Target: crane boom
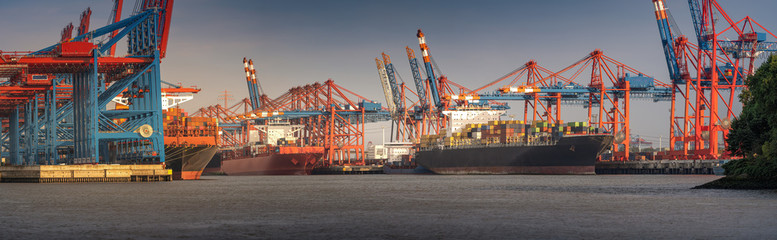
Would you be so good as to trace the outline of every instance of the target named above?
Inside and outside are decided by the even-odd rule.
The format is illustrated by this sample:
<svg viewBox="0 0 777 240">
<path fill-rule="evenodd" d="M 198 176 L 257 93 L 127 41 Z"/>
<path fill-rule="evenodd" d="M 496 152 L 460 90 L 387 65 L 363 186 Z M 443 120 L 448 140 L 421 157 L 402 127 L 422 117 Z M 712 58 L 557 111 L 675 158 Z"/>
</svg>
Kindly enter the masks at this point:
<svg viewBox="0 0 777 240">
<path fill-rule="evenodd" d="M 252 59 L 248 59 L 244 58 L 243 60 L 245 73 L 246 73 L 246 82 L 249 92 L 249 99 L 251 106 L 252 110 L 257 110 L 262 107 L 261 103 L 262 95 L 264 95 L 264 92 L 256 78 L 256 71 Z"/>
<path fill-rule="evenodd" d="M 424 62 L 425 68 L 427 75 L 427 81 L 430 87 L 430 89 L 435 106 L 440 107 L 441 105 L 440 97 L 436 81 L 436 77 L 433 70 L 431 62 L 428 47 L 424 35 L 419 28 L 417 35 L 419 42 L 420 48 L 422 52 L 422 57 Z"/>
<path fill-rule="evenodd" d="M 403 111 L 404 109 L 401 93 L 398 85 L 396 79 L 396 72 L 390 59 L 390 56 L 382 52 L 382 56 L 385 67 L 386 72 L 389 82 L 392 93 L 392 98 L 396 106 L 396 110 Z"/>
<path fill-rule="evenodd" d="M 123 0 L 114 0 L 114 6 L 112 12 L 112 19 L 111 23 L 116 23 L 116 22 L 120 21 L 121 17 L 122 8 L 123 4 Z M 116 46 L 112 45 L 110 49 L 109 55 L 111 56 L 115 56 L 115 52 Z M 110 39 L 114 38 L 117 34 L 118 34 L 119 30 L 114 30 L 110 35 Z"/>
<path fill-rule="evenodd" d="M 89 28 L 91 12 L 90 8 L 87 8 L 81 15 L 80 20 L 80 24 L 77 30 L 77 35 L 82 35 L 88 32 Z M 81 41 L 88 41 L 88 38 L 86 38 Z"/>
<path fill-rule="evenodd" d="M 417 58 L 416 58 L 412 49 L 407 46 L 406 45 L 406 49 L 413 77 L 419 98 L 419 101 L 422 108 L 423 109 L 427 108 L 428 104 L 428 100 L 426 95 L 426 91 L 420 72 Z"/>
<path fill-rule="evenodd" d="M 389 108 L 389 112 L 393 114 L 396 110 L 396 106 L 393 100 L 392 101 L 393 96 L 391 87 L 389 83 L 388 77 L 386 73 L 385 66 L 381 60 L 377 58 L 375 58 L 376 63 L 381 83 L 381 85 L 383 88 L 387 106 Z"/>
<path fill-rule="evenodd" d="M 690 0 L 688 1 L 690 9 L 690 12 L 698 42 L 699 47 L 703 49 L 709 49 L 709 41 L 705 40 L 705 36 L 706 28 L 704 25 L 703 14 L 702 15 L 701 5 L 698 0 Z"/>
<path fill-rule="evenodd" d="M 251 104 L 251 108 L 255 110 L 256 109 L 258 109 L 257 104 L 258 106 L 258 99 L 255 98 L 256 94 L 256 90 L 254 85 L 252 83 L 251 78 L 252 72 L 250 68 L 249 67 L 249 62 L 245 57 L 243 60 L 245 75 L 246 73 L 246 82 L 248 89 L 249 95 L 249 99 Z M 250 65 L 253 66 L 253 64 Z"/>
<path fill-rule="evenodd" d="M 61 38 L 60 42 L 65 42 L 70 41 L 70 40 L 72 37 L 72 32 L 74 27 L 71 21 L 62 31 L 61 34 Z"/>
<path fill-rule="evenodd" d="M 169 32 L 169 25 L 170 25 L 174 0 L 143 0 L 142 7 L 143 11 L 144 10 L 155 8 L 161 9 L 158 13 L 159 21 L 158 19 L 157 34 L 157 47 L 159 51 L 160 58 L 164 58 L 166 54 L 166 48 L 168 40 Z"/>
<path fill-rule="evenodd" d="M 681 81 L 681 77 L 680 70 L 678 64 L 677 57 L 675 54 L 675 50 L 673 46 L 673 43 L 675 39 L 672 33 L 670 25 L 668 21 L 668 16 L 666 11 L 665 4 L 663 0 L 653 0 L 653 2 L 655 9 L 656 18 L 664 52 L 670 77 L 674 81 Z"/>
<path fill-rule="evenodd" d="M 254 86 L 255 93 L 255 97 L 257 100 L 257 108 L 263 107 L 261 105 L 261 100 L 262 98 L 265 94 L 262 87 L 260 82 L 257 80 L 256 73 L 252 59 L 250 59 L 249 62 L 251 74 L 251 81 Z"/>
</svg>

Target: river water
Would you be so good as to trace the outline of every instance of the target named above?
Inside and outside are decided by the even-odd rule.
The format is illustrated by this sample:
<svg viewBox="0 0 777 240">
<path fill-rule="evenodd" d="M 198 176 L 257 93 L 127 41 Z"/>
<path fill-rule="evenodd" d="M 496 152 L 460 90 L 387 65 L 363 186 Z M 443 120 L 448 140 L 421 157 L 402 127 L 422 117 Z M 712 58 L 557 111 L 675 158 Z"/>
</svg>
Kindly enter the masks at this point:
<svg viewBox="0 0 777 240">
<path fill-rule="evenodd" d="M 689 188 L 718 178 L 714 176 L 686 175 L 505 176 L 377 175 L 330 175 L 326 176 L 204 176 L 203 180 L 143 183 L 0 184 L 0 239 L 248 239 L 527 239 L 632 239 L 680 238 L 685 239 L 777 239 L 777 190 L 693 190 Z"/>
</svg>

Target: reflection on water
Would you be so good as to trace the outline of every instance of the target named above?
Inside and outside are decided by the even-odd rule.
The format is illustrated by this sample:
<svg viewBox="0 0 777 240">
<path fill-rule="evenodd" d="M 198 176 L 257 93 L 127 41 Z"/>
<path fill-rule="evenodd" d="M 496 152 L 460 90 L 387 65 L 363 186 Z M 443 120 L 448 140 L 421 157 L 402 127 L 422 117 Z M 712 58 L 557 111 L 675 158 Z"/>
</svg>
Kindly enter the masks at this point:
<svg viewBox="0 0 777 240">
<path fill-rule="evenodd" d="M 409 238 L 620 238 L 756 238 L 763 239 L 777 237 L 777 217 L 777 191 L 693 190 L 689 188 L 718 178 L 714 176 L 642 175 L 557 176 L 450 176 L 428 175 L 364 175 L 360 176 L 204 176 L 204 180 L 155 183 L 25 184 L 0 184 L 0 222 L 3 226 L 0 239 L 61 238 L 81 239 L 86 238 L 118 239 L 181 238 L 219 239 L 250 238 L 294 239 L 307 238 L 369 238 L 386 239 Z"/>
</svg>

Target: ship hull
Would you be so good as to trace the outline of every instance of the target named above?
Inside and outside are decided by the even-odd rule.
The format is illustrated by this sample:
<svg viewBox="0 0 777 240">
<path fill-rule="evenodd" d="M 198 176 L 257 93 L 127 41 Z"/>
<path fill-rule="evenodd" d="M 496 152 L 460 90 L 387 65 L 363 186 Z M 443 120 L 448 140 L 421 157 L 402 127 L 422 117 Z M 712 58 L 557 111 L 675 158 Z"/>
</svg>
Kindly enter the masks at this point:
<svg viewBox="0 0 777 240">
<path fill-rule="evenodd" d="M 221 153 L 217 152 L 213 157 L 211 161 L 208 164 L 203 171 L 203 174 L 221 175 L 224 174 L 221 168 L 221 161 L 222 163 L 221 157 Z"/>
<path fill-rule="evenodd" d="M 417 166 L 399 167 L 384 165 L 383 168 L 383 173 L 386 174 L 431 174 L 434 173 L 430 171 L 422 166 Z"/>
<path fill-rule="evenodd" d="M 416 162 L 437 174 L 595 174 L 595 166 L 596 157 L 603 152 L 612 140 L 612 135 L 581 135 L 579 136 L 565 136 L 554 145 L 490 146 L 425 150 L 416 152 Z"/>
<path fill-rule="evenodd" d="M 323 155 L 323 147 L 279 147 L 277 152 L 271 152 L 248 157 L 226 158 L 222 154 L 221 170 L 226 174 L 232 176 L 261 175 L 310 175 L 314 166 Z"/>
<path fill-rule="evenodd" d="M 165 145 L 166 160 L 165 164 L 167 168 L 172 170 L 173 174 L 173 179 L 178 180 L 195 180 L 199 179 L 205 166 L 208 164 L 218 150 L 218 146 L 195 146 L 173 145 Z"/>
</svg>

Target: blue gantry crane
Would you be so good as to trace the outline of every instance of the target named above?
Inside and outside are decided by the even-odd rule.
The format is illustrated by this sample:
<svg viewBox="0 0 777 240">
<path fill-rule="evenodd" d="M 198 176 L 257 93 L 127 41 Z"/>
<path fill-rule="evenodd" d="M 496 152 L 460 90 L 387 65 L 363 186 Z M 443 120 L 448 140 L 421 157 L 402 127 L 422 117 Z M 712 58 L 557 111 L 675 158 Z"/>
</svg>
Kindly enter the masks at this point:
<svg viewBox="0 0 777 240">
<path fill-rule="evenodd" d="M 85 12 L 82 16 L 77 37 L 70 38 L 65 30 L 60 42 L 34 52 L 0 52 L 0 79 L 7 79 L 0 86 L 0 97 L 13 100 L 0 102 L 0 116 L 8 118 L 8 132 L 5 138 L 10 164 L 24 165 L 66 163 L 109 163 L 132 162 L 139 163 L 164 162 L 165 158 L 162 127 L 160 61 L 165 55 L 173 2 L 169 0 L 165 1 L 142 0 L 137 5 L 133 15 L 92 31 L 88 31 L 90 11 Z M 106 110 L 106 105 L 115 97 L 123 92 L 129 96 L 129 110 Z M 127 57 L 113 57 L 110 51 L 120 39 L 127 39 Z M 116 124 L 115 119 L 127 119 L 123 124 Z M 103 41 L 95 40 L 106 35 L 112 35 Z"/>
</svg>

